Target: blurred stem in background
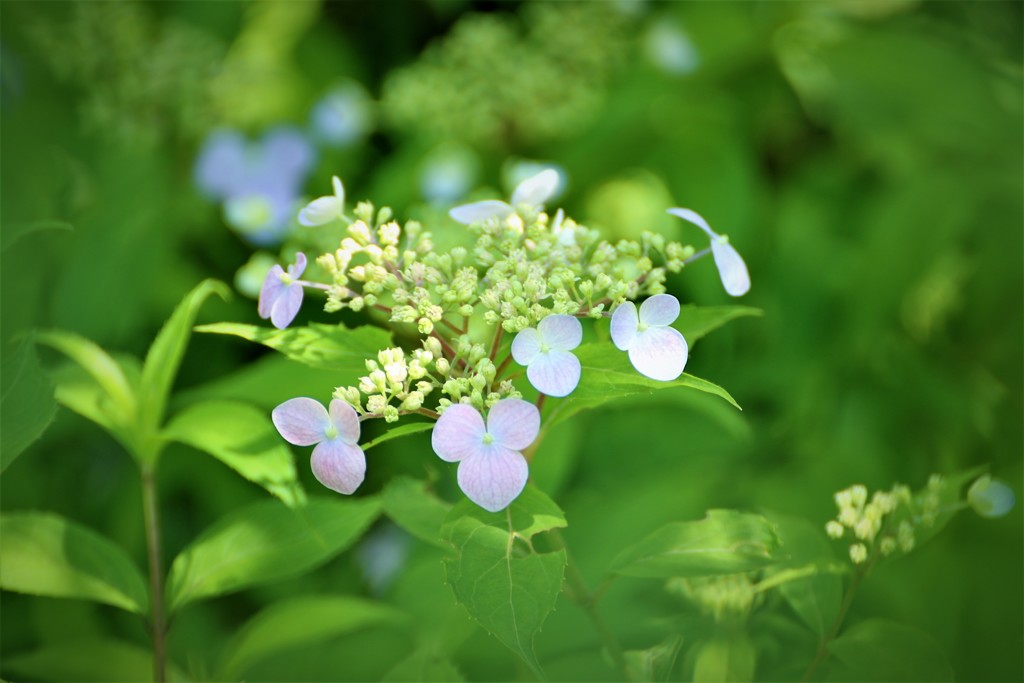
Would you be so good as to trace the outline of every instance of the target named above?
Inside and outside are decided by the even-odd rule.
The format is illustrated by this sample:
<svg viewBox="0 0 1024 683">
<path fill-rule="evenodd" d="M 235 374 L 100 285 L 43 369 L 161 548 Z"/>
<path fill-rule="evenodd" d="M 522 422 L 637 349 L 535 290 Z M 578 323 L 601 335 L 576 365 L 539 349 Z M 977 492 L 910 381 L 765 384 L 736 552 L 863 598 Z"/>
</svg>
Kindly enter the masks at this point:
<svg viewBox="0 0 1024 683">
<path fill-rule="evenodd" d="M 143 465 L 141 472 L 141 479 L 146 541 L 149 570 L 149 581 L 151 597 L 151 612 L 150 621 L 153 646 L 153 678 L 156 683 L 164 683 L 166 676 L 166 651 L 165 644 L 166 626 L 163 607 L 163 582 L 161 562 L 161 543 L 159 505 L 155 476 L 156 458 L 154 458 L 151 465 Z"/>
</svg>

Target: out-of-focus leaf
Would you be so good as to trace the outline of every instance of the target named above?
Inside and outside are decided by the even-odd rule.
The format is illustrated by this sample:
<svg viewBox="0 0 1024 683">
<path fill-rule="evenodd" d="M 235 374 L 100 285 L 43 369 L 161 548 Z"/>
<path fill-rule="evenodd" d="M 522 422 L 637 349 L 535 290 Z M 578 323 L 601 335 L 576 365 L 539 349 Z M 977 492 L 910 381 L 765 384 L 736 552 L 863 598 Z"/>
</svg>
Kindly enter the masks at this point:
<svg viewBox="0 0 1024 683">
<path fill-rule="evenodd" d="M 291 507 L 305 503 L 305 494 L 298 480 L 291 451 L 279 437 L 268 415 L 253 407 L 239 402 L 214 400 L 195 404 L 173 418 L 163 432 L 164 436 L 210 454 L 233 469 L 247 479 L 263 487 Z"/>
<path fill-rule="evenodd" d="M 772 519 L 777 523 L 782 542 L 783 555 L 787 558 L 779 569 L 764 581 L 770 581 L 774 578 L 786 578 L 781 575 L 788 571 L 801 571 L 809 565 L 812 571 L 801 577 L 779 583 L 778 590 L 801 619 L 819 636 L 824 637 L 832 626 L 839 611 L 842 594 L 842 578 L 832 567 L 834 557 L 831 544 L 822 527 L 805 519 L 781 515 L 773 515 Z"/>
<path fill-rule="evenodd" d="M 216 522 L 175 558 L 167 580 L 167 604 L 170 612 L 194 600 L 239 590 L 254 585 L 297 575 L 317 566 L 349 547 L 376 518 L 380 510 L 380 502 L 372 497 L 346 500 L 313 499 L 302 508 L 289 508 L 275 501 L 263 501 L 242 508 Z"/>
<path fill-rule="evenodd" d="M 405 614 L 385 604 L 350 596 L 326 596 L 299 597 L 268 606 L 247 622 L 227 645 L 220 660 L 217 680 L 239 680 L 255 663 L 295 647 L 328 640 L 349 633 L 384 623 L 401 623 L 407 618 Z"/>
<path fill-rule="evenodd" d="M 763 311 L 758 308 L 738 305 L 730 306 L 713 306 L 699 307 L 693 304 L 687 304 L 680 307 L 680 315 L 672 325 L 682 333 L 690 347 L 698 340 L 729 322 L 738 318 L 752 316 L 759 317 L 763 315 Z"/>
<path fill-rule="evenodd" d="M 268 354 L 227 375 L 215 378 L 199 386 L 174 393 L 171 402 L 171 410 L 202 400 L 218 399 L 242 401 L 264 409 L 269 413 L 273 408 L 291 398 L 302 396 L 316 397 L 322 395 L 326 399 L 332 387 L 354 383 L 359 375 L 344 376 L 338 373 L 329 373 L 292 360 L 282 354 Z"/>
<path fill-rule="evenodd" d="M 533 648 L 533 639 L 554 607 L 561 588 L 566 562 L 566 552 L 562 550 L 546 553 L 537 552 L 530 541 L 538 533 L 566 526 L 564 515 L 555 503 L 534 487 L 530 486 L 503 512 L 490 513 L 465 500 L 454 507 L 442 527 L 441 535 L 455 550 L 454 556 L 445 560 L 447 580 L 458 600 L 478 623 L 523 659 L 537 676 L 544 678 Z"/>
<path fill-rule="evenodd" d="M 53 384 L 41 369 L 32 344 L 25 340 L 19 340 L 4 352 L 0 369 L 0 457 L 0 473 L 26 448 L 38 439 L 53 419 L 56 412 Z"/>
<path fill-rule="evenodd" d="M 385 433 L 365 444 L 361 444 L 361 448 L 365 451 L 382 443 L 398 438 L 413 434 L 431 430 L 434 425 L 434 421 L 426 422 L 412 423 L 388 429 Z"/>
<path fill-rule="evenodd" d="M 429 492 L 425 483 L 408 477 L 398 477 L 389 482 L 382 495 L 384 513 L 402 528 L 423 541 L 445 548 L 450 547 L 440 539 L 441 526 L 453 506 Z"/>
<path fill-rule="evenodd" d="M 4 669 L 15 675 L 37 680 L 97 682 L 108 683 L 134 683 L 151 680 L 153 672 L 152 654 L 149 650 L 127 642 L 106 638 L 91 638 L 83 640 L 50 643 L 29 652 L 4 655 Z M 176 665 L 169 664 L 167 671 L 168 681 L 190 681 Z"/>
<path fill-rule="evenodd" d="M 774 524 L 762 516 L 730 510 L 710 510 L 703 520 L 688 522 L 675 522 L 667 524 L 621 552 L 612 563 L 611 571 L 628 576 L 659 578 L 676 577 L 693 577 L 744 572 L 765 567 L 779 561 L 776 554 L 781 542 Z"/>
<path fill-rule="evenodd" d="M 187 294 L 160 331 L 150 347 L 143 365 L 140 393 L 140 409 L 142 423 L 154 429 L 161 423 L 169 394 L 190 337 L 194 320 L 201 306 L 211 295 L 216 294 L 225 300 L 231 296 L 230 289 L 222 282 L 210 279 L 203 281 Z"/>
<path fill-rule="evenodd" d="M 835 659 L 829 667 L 829 681 L 953 681 L 953 672 L 941 647 L 926 633 L 910 626 L 880 619 L 871 619 L 854 624 L 828 645 L 828 649 Z"/>
<path fill-rule="evenodd" d="M 932 508 L 938 511 L 933 516 L 915 525 L 914 533 L 915 547 L 919 547 L 937 535 L 961 509 L 963 488 L 987 470 L 987 466 L 978 466 L 940 479 L 937 484 L 927 485 L 915 494 L 913 501 L 916 509 L 921 510 Z"/>
<path fill-rule="evenodd" d="M 74 227 L 70 224 L 66 222 L 55 220 L 40 220 L 20 223 L 5 223 L 0 240 L 0 251 L 5 251 L 21 238 L 36 232 L 50 230 L 58 230 L 68 232 L 74 231 Z"/>
<path fill-rule="evenodd" d="M 727 635 L 720 635 L 702 644 L 696 658 L 693 679 L 696 683 L 748 683 L 752 681 L 756 664 L 756 650 L 746 635 L 741 633 Z"/>
<path fill-rule="evenodd" d="M 442 654 L 427 648 L 420 648 L 408 657 L 395 665 L 382 679 L 385 683 L 395 683 L 413 681 L 425 683 L 443 683 L 450 682 L 457 683 L 465 680 L 461 674 L 451 661 Z"/>
<path fill-rule="evenodd" d="M 0 587 L 7 590 L 50 597 L 88 599 L 116 606 L 129 611 L 145 614 L 149 607 L 146 583 L 136 566 L 121 548 L 92 530 L 56 515 L 39 513 L 9 513 L 0 516 Z"/>
<path fill-rule="evenodd" d="M 349 373 L 365 374 L 365 358 L 375 358 L 378 352 L 390 344 L 390 335 L 383 329 L 370 326 L 363 326 L 353 329 L 346 328 L 342 325 L 328 325 L 313 323 L 306 327 L 298 327 L 281 330 L 236 323 L 217 323 L 195 327 L 198 332 L 233 335 L 270 347 L 293 359 L 316 368 Z"/>
<path fill-rule="evenodd" d="M 671 635 L 659 644 L 644 650 L 631 650 L 624 653 L 627 667 L 631 680 L 646 683 L 653 683 L 669 680 L 678 655 L 683 643 L 683 638 L 678 635 Z"/>
</svg>

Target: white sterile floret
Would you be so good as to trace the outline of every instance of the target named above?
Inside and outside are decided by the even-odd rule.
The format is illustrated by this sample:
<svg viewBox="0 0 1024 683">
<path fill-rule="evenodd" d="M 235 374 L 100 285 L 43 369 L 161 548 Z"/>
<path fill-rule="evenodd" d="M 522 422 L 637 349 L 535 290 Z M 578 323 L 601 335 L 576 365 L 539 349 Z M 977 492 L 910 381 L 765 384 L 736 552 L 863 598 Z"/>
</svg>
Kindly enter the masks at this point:
<svg viewBox="0 0 1024 683">
<path fill-rule="evenodd" d="M 366 467 L 365 455 L 358 445 L 360 434 L 360 422 L 355 410 L 347 403 L 336 398 L 331 401 L 329 411 L 314 399 L 302 397 L 291 399 L 277 406 L 272 413 L 272 421 L 283 438 L 293 445 L 302 446 L 316 445 L 311 456 L 311 468 L 317 480 L 326 487 L 343 494 L 352 494 L 364 480 Z"/>
<path fill-rule="evenodd" d="M 553 196 L 557 190 L 560 180 L 558 172 L 552 169 L 547 169 L 522 181 L 513 192 L 510 203 L 497 200 L 488 200 L 457 206 L 450 210 L 449 215 L 458 222 L 468 225 L 485 221 L 492 218 L 502 219 L 512 215 L 519 206 L 531 211 L 540 210 L 546 201 Z"/>
<path fill-rule="evenodd" d="M 720 235 L 713 231 L 703 217 L 690 209 L 680 208 L 670 208 L 667 212 L 696 225 L 705 231 L 711 240 L 711 249 L 724 287 L 727 293 L 735 297 L 741 296 L 747 293 L 750 287 L 750 279 L 747 267 L 741 256 L 729 242 L 726 236 Z"/>
<path fill-rule="evenodd" d="M 618 349 L 628 352 L 631 363 L 643 375 L 659 381 L 672 381 L 682 374 L 688 355 L 688 346 L 682 334 L 670 326 L 680 314 L 679 300 L 668 294 L 657 294 L 643 302 L 638 312 L 634 302 L 627 301 L 619 305 L 614 311 L 611 322 L 611 338 Z"/>
<path fill-rule="evenodd" d="M 582 342 L 582 324 L 575 318 L 568 315 L 549 315 L 539 322 L 537 328 L 527 328 L 518 333 L 511 346 L 511 353 L 516 362 L 527 367 L 527 379 L 541 393 L 554 397 L 564 397 L 573 391 L 579 383 L 581 372 L 581 363 L 571 351 Z"/>
<path fill-rule="evenodd" d="M 343 217 L 345 194 L 342 182 L 337 176 L 332 176 L 332 183 L 334 191 L 333 195 L 323 196 L 315 199 L 300 211 L 298 217 L 298 223 L 308 227 L 313 227 L 327 224 L 336 219 Z"/>
</svg>

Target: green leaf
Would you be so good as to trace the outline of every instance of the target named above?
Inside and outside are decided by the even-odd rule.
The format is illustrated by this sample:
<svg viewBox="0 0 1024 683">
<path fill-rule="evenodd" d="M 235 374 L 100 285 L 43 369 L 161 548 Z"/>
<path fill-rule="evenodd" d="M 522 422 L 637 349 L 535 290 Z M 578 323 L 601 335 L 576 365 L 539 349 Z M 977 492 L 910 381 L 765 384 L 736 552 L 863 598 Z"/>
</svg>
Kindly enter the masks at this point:
<svg viewBox="0 0 1024 683">
<path fill-rule="evenodd" d="M 23 451 L 39 437 L 52 421 L 56 412 L 53 384 L 41 369 L 33 345 L 25 340 L 19 340 L 4 352 L 0 368 L 0 439 L 0 473 Z"/>
<path fill-rule="evenodd" d="M 733 305 L 729 306 L 713 306 L 699 307 L 693 304 L 687 304 L 680 307 L 680 315 L 672 326 L 680 331 L 691 348 L 695 342 L 708 334 L 735 319 L 748 316 L 759 317 L 763 316 L 763 310 L 753 307 Z"/>
<path fill-rule="evenodd" d="M 393 683 L 413 681 L 424 683 L 457 683 L 465 680 L 453 663 L 444 655 L 426 647 L 421 647 L 386 673 L 382 679 L 386 683 Z"/>
<path fill-rule="evenodd" d="M 775 554 L 781 543 L 774 524 L 762 516 L 729 510 L 709 510 L 704 520 L 685 522 L 674 522 L 665 525 L 620 553 L 613 562 L 611 570 L 621 575 L 656 578 L 705 576 L 745 572 L 765 567 L 778 561 Z"/>
<path fill-rule="evenodd" d="M 15 675 L 37 680 L 66 681 L 99 681 L 111 683 L 134 683 L 152 680 L 153 671 L 152 654 L 149 650 L 134 644 L 108 638 L 90 638 L 76 641 L 51 643 L 25 653 L 4 654 L 4 670 Z M 168 681 L 184 681 L 189 680 L 173 663 L 167 669 Z"/>
<path fill-rule="evenodd" d="M 421 540 L 446 549 L 450 547 L 441 540 L 439 533 L 443 522 L 453 506 L 428 491 L 426 482 L 420 481 L 407 477 L 398 477 L 389 482 L 382 494 L 384 512 L 398 525 Z"/>
<path fill-rule="evenodd" d="M 822 526 L 801 518 L 773 514 L 772 519 L 777 523 L 786 560 L 777 571 L 771 574 L 762 583 L 778 579 L 778 590 L 796 613 L 816 634 L 823 637 L 829 632 L 838 614 L 843 591 L 841 577 L 834 567 L 835 561 L 831 543 L 825 534 Z M 785 573 L 794 571 L 806 573 L 789 580 Z"/>
<path fill-rule="evenodd" d="M 244 678 L 247 671 L 260 661 L 293 648 L 324 641 L 380 624 L 401 623 L 408 618 L 404 613 L 385 604 L 350 596 L 325 595 L 321 596 L 305 596 L 284 601 L 268 606 L 247 622 L 223 650 L 216 680 L 238 680 Z"/>
<path fill-rule="evenodd" d="M 272 348 L 295 360 L 316 368 L 342 372 L 353 378 L 365 374 L 365 358 L 376 358 L 378 352 L 390 345 L 390 334 L 383 329 L 371 326 L 362 326 L 351 330 L 341 325 L 328 325 L 313 323 L 306 327 L 298 327 L 281 330 L 236 323 L 217 323 L 195 327 L 196 331 L 237 336 Z"/>
<path fill-rule="evenodd" d="M 187 294 L 160 331 L 150 347 L 143 365 L 140 402 L 141 423 L 154 429 L 160 425 L 171 388 L 189 340 L 192 326 L 200 308 L 211 295 L 217 294 L 226 301 L 231 295 L 230 289 L 222 282 L 209 279 L 203 281 Z"/>
<path fill-rule="evenodd" d="M 86 599 L 116 606 L 129 611 L 145 614 L 149 607 L 146 583 L 136 566 L 123 550 L 106 538 L 90 529 L 55 515 L 42 513 L 6 513 L 0 517 L 0 588 L 13 591 L 49 597 Z"/>
<path fill-rule="evenodd" d="M 713 383 L 685 373 L 675 381 L 663 382 L 645 377 L 633 368 L 626 353 L 617 350 L 613 345 L 604 343 L 583 344 L 574 351 L 582 364 L 582 374 L 579 384 L 572 394 L 561 400 L 547 418 L 544 427 L 545 431 L 581 411 L 598 407 L 612 400 L 632 395 L 648 395 L 662 389 L 687 388 L 719 396 L 738 409 L 738 405 L 728 392 Z"/>
<path fill-rule="evenodd" d="M 544 678 L 533 648 L 533 639 L 554 607 L 561 588 L 566 564 L 565 550 L 541 554 L 534 549 L 530 539 L 539 533 L 566 526 L 564 515 L 555 503 L 534 487 L 529 486 L 504 512 L 490 513 L 465 500 L 454 507 L 442 527 L 441 535 L 455 550 L 454 556 L 445 560 L 446 576 L 457 599 L 477 622 L 523 659 L 538 678 Z"/>
<path fill-rule="evenodd" d="M 0 238 L 0 251 L 5 251 L 12 246 L 22 238 L 36 232 L 54 230 L 69 232 L 73 232 L 74 228 L 70 223 L 56 220 L 39 220 L 34 221 L 15 223 L 5 223 Z"/>
<path fill-rule="evenodd" d="M 291 509 L 275 501 L 262 501 L 242 508 L 216 522 L 175 558 L 167 580 L 167 603 L 171 612 L 192 601 L 239 590 L 251 586 L 298 575 L 321 564 L 352 545 L 378 516 L 381 504 L 374 498 L 346 499 L 313 499 L 304 507 Z"/>
<path fill-rule="evenodd" d="M 388 429 L 388 431 L 367 443 L 360 446 L 365 451 L 382 443 L 398 438 L 421 432 L 430 431 L 434 425 L 434 420 L 427 422 L 423 422 L 411 423 Z"/>
<path fill-rule="evenodd" d="M 627 670 L 630 675 L 630 680 L 645 683 L 653 683 L 669 680 L 684 639 L 680 635 L 673 634 L 657 645 L 644 650 L 633 650 L 624 652 Z"/>
<path fill-rule="evenodd" d="M 268 415 L 250 405 L 233 401 L 212 400 L 192 405 L 174 417 L 162 433 L 166 438 L 183 443 L 210 454 L 249 480 L 261 486 L 291 507 L 305 503 L 305 494 L 298 480 L 292 453 L 279 436 Z"/>
<path fill-rule="evenodd" d="M 829 667 L 829 681 L 953 681 L 953 673 L 942 648 L 926 633 L 910 626 L 879 619 L 871 619 L 854 624 L 827 646 L 836 661 Z"/>
<path fill-rule="evenodd" d="M 752 681 L 756 664 L 756 650 L 748 637 L 741 632 L 728 635 L 720 635 L 702 644 L 696 658 L 693 681 L 697 683 L 748 683 Z"/>
</svg>

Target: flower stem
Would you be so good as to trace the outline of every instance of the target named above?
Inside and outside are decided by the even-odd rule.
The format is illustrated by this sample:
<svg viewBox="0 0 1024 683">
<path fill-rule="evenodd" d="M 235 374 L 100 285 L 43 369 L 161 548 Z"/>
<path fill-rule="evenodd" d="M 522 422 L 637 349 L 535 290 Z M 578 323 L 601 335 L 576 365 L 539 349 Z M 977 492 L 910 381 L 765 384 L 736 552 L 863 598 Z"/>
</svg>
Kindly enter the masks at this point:
<svg viewBox="0 0 1024 683">
<path fill-rule="evenodd" d="M 163 608 L 163 581 L 161 568 L 160 531 L 158 506 L 154 467 L 150 464 L 142 467 L 141 477 L 145 531 L 149 569 L 151 609 L 151 627 L 153 646 L 153 680 L 157 683 L 163 683 L 166 678 L 166 652 L 165 648 L 166 626 Z"/>
<path fill-rule="evenodd" d="M 620 673 L 625 677 L 621 680 L 629 680 L 625 657 L 618 639 L 597 607 L 597 601 L 603 591 L 590 592 L 580 572 L 566 548 L 566 578 L 569 590 L 568 597 L 582 609 L 587 615 Z"/>
<path fill-rule="evenodd" d="M 712 249 L 709 247 L 695 253 L 691 256 L 683 261 L 684 266 L 698 260 L 711 253 Z"/>
<path fill-rule="evenodd" d="M 503 327 L 498 323 L 496 332 L 492 344 L 489 357 L 492 362 L 495 360 L 503 334 Z"/>
<path fill-rule="evenodd" d="M 828 644 L 836 638 L 852 602 L 857 589 L 867 574 L 874 562 L 873 561 L 858 568 L 845 594 L 838 613 L 827 635 L 821 639 L 816 655 L 801 679 L 801 683 L 808 682 L 816 671 L 829 657 Z"/>
</svg>

